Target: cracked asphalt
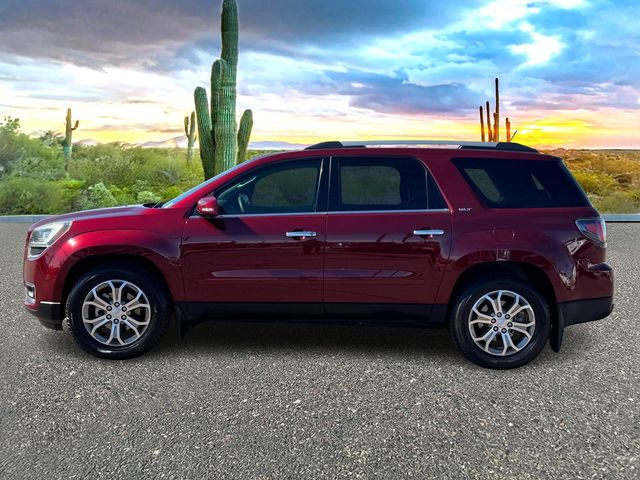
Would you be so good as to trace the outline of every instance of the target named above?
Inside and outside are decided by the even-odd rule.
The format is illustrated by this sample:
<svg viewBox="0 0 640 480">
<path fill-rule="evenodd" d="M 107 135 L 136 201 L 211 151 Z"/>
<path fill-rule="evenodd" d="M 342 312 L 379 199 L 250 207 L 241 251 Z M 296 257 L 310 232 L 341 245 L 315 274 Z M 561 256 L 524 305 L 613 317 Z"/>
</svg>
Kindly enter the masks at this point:
<svg viewBox="0 0 640 480">
<path fill-rule="evenodd" d="M 491 478 L 543 479 L 548 478 L 640 478 L 640 335 L 638 325 L 640 314 L 640 224 L 609 225 L 609 259 L 618 275 L 614 314 L 606 320 L 568 328 L 560 355 L 547 348 L 533 364 L 512 371 L 490 371 L 472 365 L 457 352 L 445 331 L 432 330 L 265 324 L 203 324 L 190 331 L 182 342 L 172 330 L 159 348 L 133 361 L 109 361 L 93 358 L 77 348 L 68 332 L 48 331 L 22 309 L 21 262 L 26 225 L 0 223 L 0 479 L 125 478 L 129 479 L 186 478 L 192 479 Z"/>
</svg>

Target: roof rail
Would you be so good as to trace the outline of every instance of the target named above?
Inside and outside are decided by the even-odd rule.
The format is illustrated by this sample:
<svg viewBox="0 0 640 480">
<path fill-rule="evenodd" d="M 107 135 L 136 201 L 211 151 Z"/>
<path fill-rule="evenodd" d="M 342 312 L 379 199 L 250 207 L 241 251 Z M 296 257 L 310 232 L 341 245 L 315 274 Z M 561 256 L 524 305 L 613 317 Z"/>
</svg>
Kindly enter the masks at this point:
<svg viewBox="0 0 640 480">
<path fill-rule="evenodd" d="M 511 142 L 489 142 L 445 140 L 367 140 L 365 141 L 325 141 L 305 148 L 308 150 L 342 148 L 352 148 L 374 146 L 454 146 L 461 149 L 489 149 L 509 151 L 538 152 L 536 149 L 517 143 Z"/>
</svg>

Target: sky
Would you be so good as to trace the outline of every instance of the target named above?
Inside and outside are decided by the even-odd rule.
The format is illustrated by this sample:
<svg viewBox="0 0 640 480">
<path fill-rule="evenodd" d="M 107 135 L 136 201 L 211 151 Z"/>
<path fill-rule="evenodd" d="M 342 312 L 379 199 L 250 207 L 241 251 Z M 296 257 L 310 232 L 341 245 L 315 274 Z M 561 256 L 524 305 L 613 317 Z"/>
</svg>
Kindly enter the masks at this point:
<svg viewBox="0 0 640 480">
<path fill-rule="evenodd" d="M 240 19 L 240 55 L 238 79 L 238 117 L 246 107 L 254 111 L 253 141 L 282 141 L 305 144 L 328 140 L 392 139 L 429 139 L 480 140 L 478 106 L 493 100 L 493 78 L 501 78 L 501 117 L 509 116 L 517 141 L 528 145 L 573 148 L 640 148 L 640 0 L 449 0 L 238 0 Z M 81 123 L 73 138 L 136 143 L 166 140 L 183 134 L 183 117 L 193 110 L 193 91 L 196 86 L 208 87 L 211 65 L 220 53 L 220 0 L 0 0 L 0 116 L 19 117 L 24 132 L 63 131 L 67 106 Z"/>
</svg>

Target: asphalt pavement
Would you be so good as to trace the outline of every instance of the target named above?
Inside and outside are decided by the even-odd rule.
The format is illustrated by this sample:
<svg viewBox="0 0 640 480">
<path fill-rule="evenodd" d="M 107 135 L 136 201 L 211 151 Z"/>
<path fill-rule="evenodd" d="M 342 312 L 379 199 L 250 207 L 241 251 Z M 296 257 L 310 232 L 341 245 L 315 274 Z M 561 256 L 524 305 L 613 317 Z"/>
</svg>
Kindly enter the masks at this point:
<svg viewBox="0 0 640 480">
<path fill-rule="evenodd" d="M 174 330 L 153 352 L 132 361 L 109 361 L 93 358 L 78 349 L 68 332 L 49 331 L 23 310 L 21 266 L 26 224 L 0 224 L 0 479 L 57 479 L 78 478 L 132 479 L 185 478 L 193 479 L 492 478 L 542 479 L 547 478 L 639 478 L 640 460 L 640 224 L 609 225 L 609 257 L 617 276 L 615 311 L 607 320 L 567 328 L 562 352 L 555 354 L 548 347 L 533 364 L 512 371 L 492 371 L 473 366 L 458 353 L 445 331 L 308 325 L 207 323 L 195 328 L 180 342 Z"/>
</svg>

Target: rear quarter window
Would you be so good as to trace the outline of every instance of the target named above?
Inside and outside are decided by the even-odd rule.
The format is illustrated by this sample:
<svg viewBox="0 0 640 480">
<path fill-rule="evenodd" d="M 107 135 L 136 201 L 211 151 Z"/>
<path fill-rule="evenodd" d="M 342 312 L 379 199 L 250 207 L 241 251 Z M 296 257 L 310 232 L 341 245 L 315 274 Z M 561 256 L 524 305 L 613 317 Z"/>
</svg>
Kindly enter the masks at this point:
<svg viewBox="0 0 640 480">
<path fill-rule="evenodd" d="M 590 204 L 585 194 L 565 166 L 560 160 L 547 160 L 471 159 L 466 158 L 452 160 L 465 179 L 484 203 L 491 208 L 548 208 L 589 206 Z"/>
</svg>

